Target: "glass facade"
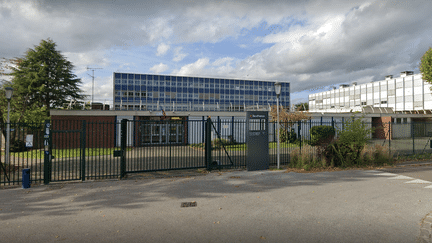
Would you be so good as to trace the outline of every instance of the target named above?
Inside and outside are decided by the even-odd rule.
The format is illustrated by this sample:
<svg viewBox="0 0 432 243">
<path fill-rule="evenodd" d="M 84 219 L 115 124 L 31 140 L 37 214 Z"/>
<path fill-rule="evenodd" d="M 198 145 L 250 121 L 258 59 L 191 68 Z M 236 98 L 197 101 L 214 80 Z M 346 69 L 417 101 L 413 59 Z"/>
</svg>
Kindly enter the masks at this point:
<svg viewBox="0 0 432 243">
<path fill-rule="evenodd" d="M 143 74 L 113 73 L 114 93 L 114 107 L 117 111 L 121 109 L 128 110 L 148 110 L 155 111 L 163 109 L 165 111 L 242 111 L 246 109 L 266 108 L 276 104 L 276 95 L 274 89 L 274 82 L 268 81 L 245 80 L 178 76 Z M 283 106 L 289 107 L 290 103 L 290 88 L 289 83 L 282 83 L 282 88 L 279 102 Z"/>
</svg>

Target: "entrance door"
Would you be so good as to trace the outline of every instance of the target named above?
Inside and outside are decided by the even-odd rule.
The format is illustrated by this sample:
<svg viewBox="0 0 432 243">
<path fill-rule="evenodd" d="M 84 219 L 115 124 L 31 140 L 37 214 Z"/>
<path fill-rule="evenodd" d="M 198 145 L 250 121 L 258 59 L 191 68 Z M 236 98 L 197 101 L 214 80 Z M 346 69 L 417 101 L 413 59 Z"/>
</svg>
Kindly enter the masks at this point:
<svg viewBox="0 0 432 243">
<path fill-rule="evenodd" d="M 167 143 L 173 144 L 177 144 L 182 143 L 184 134 L 184 125 L 180 123 L 141 123 L 141 145 L 156 145 L 169 144 Z"/>
</svg>

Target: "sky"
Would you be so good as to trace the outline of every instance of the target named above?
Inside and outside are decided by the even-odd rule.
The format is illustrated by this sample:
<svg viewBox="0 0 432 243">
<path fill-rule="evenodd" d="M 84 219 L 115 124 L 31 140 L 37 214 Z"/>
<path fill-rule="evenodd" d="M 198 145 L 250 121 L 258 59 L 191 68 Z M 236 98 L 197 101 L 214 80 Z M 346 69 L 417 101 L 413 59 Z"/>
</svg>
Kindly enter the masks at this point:
<svg viewBox="0 0 432 243">
<path fill-rule="evenodd" d="M 94 70 L 94 101 L 112 104 L 113 94 L 113 72 L 147 73 L 157 74 L 245 79 L 289 82 L 291 87 L 291 104 L 307 102 L 309 94 L 329 90 L 334 86 L 355 82 L 359 84 L 382 80 L 387 75 L 399 76 L 401 71 L 413 71 L 419 73 L 418 67 L 422 56 L 432 45 L 432 19 L 430 15 L 432 0 L 395 1 L 331 0 L 296 0 L 278 1 L 274 0 L 200 1 L 169 0 L 163 1 L 69 0 L 48 0 L 44 1 L 18 0 L 0 0 L 0 58 L 23 57 L 28 49 L 38 45 L 42 39 L 51 39 L 57 44 L 57 48 L 75 67 L 74 72 L 82 81 L 82 90 L 92 99 L 92 71 L 87 68 L 99 68 Z"/>
</svg>

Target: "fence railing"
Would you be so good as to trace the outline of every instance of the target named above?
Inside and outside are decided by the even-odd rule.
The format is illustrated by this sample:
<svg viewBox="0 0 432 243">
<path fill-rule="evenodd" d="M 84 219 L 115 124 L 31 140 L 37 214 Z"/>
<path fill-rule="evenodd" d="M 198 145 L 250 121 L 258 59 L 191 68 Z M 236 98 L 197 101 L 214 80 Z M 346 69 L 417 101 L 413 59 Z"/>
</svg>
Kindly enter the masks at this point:
<svg viewBox="0 0 432 243">
<path fill-rule="evenodd" d="M 34 183 L 77 180 L 89 180 L 121 177 L 126 173 L 133 173 L 149 171 L 207 168 L 211 162 L 221 167 L 245 167 L 247 162 L 246 121 L 230 119 L 212 119 L 210 129 L 206 133 L 207 120 L 202 120 L 170 120 L 156 121 L 126 120 L 123 125 L 119 122 L 107 122 L 65 121 L 55 120 L 50 122 L 48 141 L 44 124 L 11 123 L 11 148 L 9 160 L 5 160 L 5 146 L 6 124 L 1 127 L 0 143 L 2 150 L 0 158 L 0 185 L 14 185 L 21 184 L 23 168 L 30 168 L 30 180 Z M 401 155 L 432 153 L 432 123 L 424 122 L 402 124 L 392 123 L 364 123 L 375 130 L 370 135 L 370 143 L 387 147 L 392 154 Z M 344 128 L 344 122 L 322 122 L 304 121 L 291 123 L 280 123 L 283 130 L 280 137 L 280 156 L 282 165 L 289 164 L 292 151 L 306 145 L 311 138 L 310 129 L 315 126 L 323 125 L 334 126 L 337 136 Z M 273 122 L 269 122 L 269 146 L 270 166 L 277 165 L 277 125 Z M 46 147 L 45 141 L 50 142 Z"/>
</svg>

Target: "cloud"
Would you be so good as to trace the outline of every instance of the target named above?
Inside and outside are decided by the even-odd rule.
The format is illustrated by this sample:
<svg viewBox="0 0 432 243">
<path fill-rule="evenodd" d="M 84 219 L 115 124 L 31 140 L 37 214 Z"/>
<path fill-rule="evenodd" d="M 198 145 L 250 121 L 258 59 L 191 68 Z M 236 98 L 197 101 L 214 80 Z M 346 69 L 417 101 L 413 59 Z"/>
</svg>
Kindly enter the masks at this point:
<svg viewBox="0 0 432 243">
<path fill-rule="evenodd" d="M 415 0 L 411 1 L 335 0 L 245 1 L 208 1 L 200 0 L 189 2 L 170 0 L 161 2 L 139 1 L 86 1 L 50 0 L 38 1 L 2 0 L 0 4 L 0 33 L 0 45 L 7 48 L 0 49 L 0 57 L 8 58 L 22 56 L 28 48 L 38 44 L 41 39 L 52 38 L 58 45 L 58 50 L 62 51 L 77 67 L 78 72 L 84 72 L 85 66 L 96 65 L 117 70 L 121 63 L 130 64 L 121 71 L 138 71 L 149 70 L 162 73 L 167 70 L 168 65 L 177 68 L 174 72 L 187 74 L 287 81 L 291 82 L 291 92 L 355 81 L 362 82 L 382 79 L 386 75 L 417 68 L 419 60 L 431 44 L 432 34 L 431 1 Z M 237 48 L 239 53 L 221 54 L 208 46 L 225 40 Z M 275 32 L 271 31 L 264 36 L 253 31 L 261 27 L 282 26 Z M 112 50 L 146 50 L 134 52 L 133 56 L 119 56 L 120 51 Z M 166 54 L 173 48 L 173 60 L 167 60 Z M 187 63 L 192 58 L 197 61 L 193 63 Z"/>
<path fill-rule="evenodd" d="M 182 52 L 183 47 L 178 47 L 176 48 L 175 48 L 174 52 L 174 56 L 173 60 L 174 62 L 178 62 L 182 60 L 187 56 L 189 55 L 187 54 Z"/>
<path fill-rule="evenodd" d="M 201 58 L 196 61 L 196 62 L 189 64 L 186 65 L 180 68 L 180 70 L 174 70 L 172 73 L 175 75 L 197 75 L 201 76 L 203 72 L 205 67 L 209 64 L 209 58 Z"/>
<path fill-rule="evenodd" d="M 154 73 L 159 74 L 157 73 L 161 73 L 167 70 L 168 69 L 168 65 L 162 63 L 158 63 L 160 64 L 155 65 L 148 70 L 152 71 Z"/>
<path fill-rule="evenodd" d="M 164 43 L 162 43 L 158 45 L 157 49 L 156 56 L 162 56 L 166 54 L 166 53 L 170 48 L 170 46 Z"/>
</svg>

